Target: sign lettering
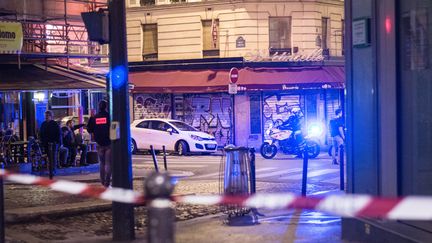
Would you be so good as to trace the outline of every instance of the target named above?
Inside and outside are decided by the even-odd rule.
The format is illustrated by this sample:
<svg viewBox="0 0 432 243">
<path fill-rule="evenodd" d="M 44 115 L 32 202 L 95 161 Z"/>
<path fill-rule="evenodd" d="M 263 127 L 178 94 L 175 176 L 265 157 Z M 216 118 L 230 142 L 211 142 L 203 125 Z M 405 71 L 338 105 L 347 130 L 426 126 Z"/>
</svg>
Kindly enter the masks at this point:
<svg viewBox="0 0 432 243">
<path fill-rule="evenodd" d="M 104 118 L 96 118 L 96 124 L 98 125 L 107 124 L 107 118 L 103 117 Z"/>
<path fill-rule="evenodd" d="M 0 20 L 0 54 L 3 53 L 9 54 L 10 53 L 19 53 L 21 50 L 23 42 L 23 34 L 22 27 L 21 23 L 13 22 L 1 22 Z"/>
</svg>

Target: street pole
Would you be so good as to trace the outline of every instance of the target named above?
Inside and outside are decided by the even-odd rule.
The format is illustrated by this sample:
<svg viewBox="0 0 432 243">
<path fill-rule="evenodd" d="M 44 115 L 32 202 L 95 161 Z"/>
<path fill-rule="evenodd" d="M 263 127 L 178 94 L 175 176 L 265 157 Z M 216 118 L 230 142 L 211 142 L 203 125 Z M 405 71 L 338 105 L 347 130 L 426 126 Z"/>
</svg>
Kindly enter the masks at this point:
<svg viewBox="0 0 432 243">
<path fill-rule="evenodd" d="M 0 242 L 5 242 L 5 229 L 4 212 L 4 192 L 3 181 L 3 177 L 0 177 Z M 4 165 L 2 162 L 0 165 L 1 170 L 2 169 L 4 169 Z"/>
<path fill-rule="evenodd" d="M 109 9 L 109 32 L 110 40 L 109 44 L 110 56 L 110 71 L 109 82 L 107 86 L 110 102 L 109 101 L 111 124 L 118 121 L 120 134 L 119 138 L 112 140 L 112 161 L 112 185 L 119 188 L 132 189 L 132 174 L 130 144 L 130 129 L 128 83 L 128 67 L 126 43 L 126 27 L 125 4 L 125 0 L 109 0 L 108 11 Z M 133 240 L 135 237 L 134 226 L 134 210 L 133 205 L 123 203 L 113 202 L 112 210 L 113 230 L 113 241 Z"/>
</svg>

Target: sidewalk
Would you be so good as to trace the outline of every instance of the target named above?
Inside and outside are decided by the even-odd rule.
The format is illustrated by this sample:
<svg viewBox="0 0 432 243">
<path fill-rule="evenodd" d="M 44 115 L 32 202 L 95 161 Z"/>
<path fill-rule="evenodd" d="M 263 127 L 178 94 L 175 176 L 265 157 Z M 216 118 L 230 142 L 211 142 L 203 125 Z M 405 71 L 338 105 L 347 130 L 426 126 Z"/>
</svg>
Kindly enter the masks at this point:
<svg viewBox="0 0 432 243">
<path fill-rule="evenodd" d="M 28 222 L 37 220 L 42 217 L 75 215 L 75 214 L 91 212 L 106 211 L 111 209 L 112 203 L 98 199 L 92 198 L 86 198 L 52 191 L 48 188 L 44 187 L 18 184 L 13 182 L 4 181 L 5 199 L 5 221 L 9 223 Z M 99 185 L 99 164 L 94 164 L 83 167 L 73 167 L 57 169 L 57 173 L 53 179 L 56 180 L 64 180 Z M 139 181 L 133 184 L 140 184 L 139 180 L 144 180 L 154 170 L 142 168 L 134 168 L 133 173 L 133 180 Z M 190 176 L 192 172 L 176 170 L 170 170 L 169 173 L 174 177 L 181 177 Z M 48 177 L 46 172 L 41 175 L 35 174 L 37 176 Z M 11 170 L 17 172 L 17 170 Z"/>
<path fill-rule="evenodd" d="M 232 243 L 244 242 L 253 243 L 272 242 L 281 243 L 298 242 L 307 243 L 348 242 L 341 240 L 341 224 L 340 217 L 329 215 L 315 211 L 309 210 L 280 210 L 276 211 L 268 210 L 257 210 L 263 215 L 258 217 L 258 223 L 254 224 L 249 216 L 238 217 L 231 220 L 231 225 L 227 224 L 228 215 L 221 213 L 214 215 L 206 216 L 184 221 L 175 222 L 175 242 L 184 243 L 206 242 L 211 243 L 219 243 L 217 242 Z M 90 237 L 70 239 L 62 242 L 112 242 L 112 236 L 105 236 L 101 237 Z M 130 242 L 147 242 L 147 237 L 146 232 L 136 235 L 136 239 Z"/>
<path fill-rule="evenodd" d="M 292 212 L 286 211 L 283 216 L 285 220 L 274 221 L 270 221 L 264 218 L 254 225 L 238 226 L 228 226 L 223 222 L 226 216 L 222 214 L 202 217 L 186 221 L 177 222 L 175 228 L 175 242 L 180 243 L 197 243 L 201 242 L 214 243 L 224 242 L 225 243 L 236 243 L 240 242 L 255 243 L 271 242 L 274 243 L 288 243 L 292 242 L 301 243 L 326 243 L 330 242 L 334 243 L 345 242 L 349 242 L 341 240 L 341 227 L 340 218 L 334 217 L 332 222 L 324 223 L 317 223 L 311 220 L 308 221 L 308 214 L 315 213 L 310 211 L 303 212 L 299 211 Z M 113 242 L 112 237 L 104 236 L 105 237 L 78 238 L 66 240 L 60 242 L 87 242 L 91 243 L 102 242 Z M 147 242 L 147 236 L 145 233 L 136 235 L 136 239 L 129 242 Z M 281 212 L 271 212 L 267 217 L 274 215 L 281 216 Z"/>
</svg>

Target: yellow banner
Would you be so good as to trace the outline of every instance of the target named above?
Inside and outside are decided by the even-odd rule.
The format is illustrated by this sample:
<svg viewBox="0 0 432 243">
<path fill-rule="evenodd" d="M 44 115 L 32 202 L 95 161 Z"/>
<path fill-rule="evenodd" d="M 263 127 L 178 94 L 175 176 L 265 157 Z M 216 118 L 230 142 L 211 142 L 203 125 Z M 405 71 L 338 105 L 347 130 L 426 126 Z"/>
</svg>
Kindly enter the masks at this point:
<svg viewBox="0 0 432 243">
<path fill-rule="evenodd" d="M 0 20 L 0 54 L 19 53 L 21 50 L 23 43 L 23 34 L 22 27 L 21 23 L 15 22 L 1 22 Z"/>
</svg>

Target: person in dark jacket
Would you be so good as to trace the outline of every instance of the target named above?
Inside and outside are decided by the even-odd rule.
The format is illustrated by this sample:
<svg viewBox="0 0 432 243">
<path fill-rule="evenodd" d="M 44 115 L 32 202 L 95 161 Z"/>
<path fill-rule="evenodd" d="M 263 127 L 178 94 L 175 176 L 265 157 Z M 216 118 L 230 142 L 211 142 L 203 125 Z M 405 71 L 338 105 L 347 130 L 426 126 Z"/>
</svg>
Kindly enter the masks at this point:
<svg viewBox="0 0 432 243">
<path fill-rule="evenodd" d="M 100 167 L 100 177 L 102 185 L 109 188 L 111 181 L 111 175 L 112 171 L 111 160 L 111 141 L 109 137 L 110 118 L 107 109 L 107 101 L 101 100 L 98 105 L 99 111 L 95 116 L 90 118 L 87 125 L 87 131 L 91 134 L 93 134 L 93 137 L 97 144 L 97 151 L 99 159 Z"/>
<path fill-rule="evenodd" d="M 82 139 L 78 140 L 76 135 L 75 135 L 74 131 L 86 125 L 84 124 L 74 125 L 74 121 L 71 119 L 66 122 L 66 126 L 62 127 L 63 137 L 63 142 L 64 146 L 68 149 L 69 153 L 68 161 L 67 166 L 73 166 L 75 163 L 76 156 L 79 148 L 81 152 L 80 159 L 80 166 L 86 166 L 87 146 L 87 145 L 82 143 Z"/>
<path fill-rule="evenodd" d="M 342 109 L 338 108 L 335 112 L 335 116 L 332 120 L 331 118 L 329 126 L 330 128 L 330 134 L 332 138 L 333 151 L 332 152 L 332 163 L 335 164 L 339 164 L 337 160 L 337 154 L 338 156 L 340 146 L 344 144 L 345 139 L 344 126 L 344 119 L 342 113 Z"/>
<path fill-rule="evenodd" d="M 57 122 L 53 120 L 53 111 L 47 110 L 44 115 L 45 115 L 45 121 L 41 123 L 40 132 L 40 140 L 45 151 L 48 155 L 48 160 L 53 163 L 54 173 L 57 166 L 59 148 L 62 144 L 62 136 L 60 127 Z M 50 153 L 49 147 L 51 144 L 52 152 Z"/>
<path fill-rule="evenodd" d="M 293 132 L 291 136 L 293 136 L 299 145 L 303 140 L 303 138 L 301 134 L 301 120 L 303 116 L 303 112 L 302 114 L 300 107 L 295 107 L 293 108 L 292 108 L 290 117 L 284 122 L 282 124 L 280 127 L 281 130 L 289 130 Z"/>
</svg>

